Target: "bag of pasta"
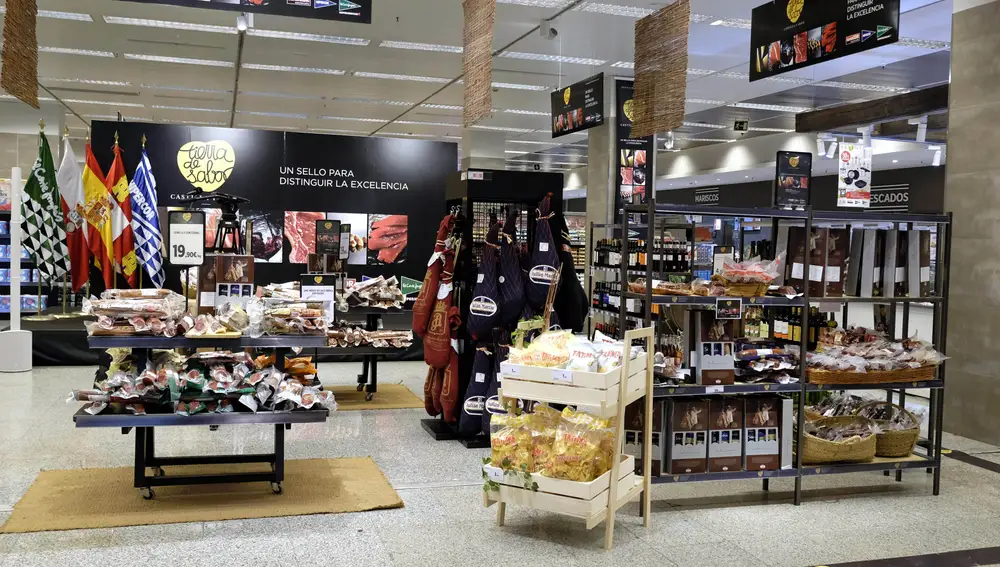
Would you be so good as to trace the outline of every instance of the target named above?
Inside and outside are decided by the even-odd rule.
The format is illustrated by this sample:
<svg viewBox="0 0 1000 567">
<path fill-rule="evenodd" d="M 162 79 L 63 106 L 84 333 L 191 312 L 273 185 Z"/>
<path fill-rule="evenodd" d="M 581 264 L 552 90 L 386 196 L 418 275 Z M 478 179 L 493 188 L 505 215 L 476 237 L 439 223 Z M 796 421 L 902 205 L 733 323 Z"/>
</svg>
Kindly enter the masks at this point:
<svg viewBox="0 0 1000 567">
<path fill-rule="evenodd" d="M 594 480 L 597 460 L 601 450 L 601 439 L 597 428 L 593 427 L 595 418 L 583 412 L 577 412 L 568 407 L 562 411 L 561 419 L 556 431 L 551 461 L 545 469 L 541 471 L 543 475 L 555 478 L 580 482 L 588 482 Z"/>
<path fill-rule="evenodd" d="M 529 428 L 531 433 L 532 456 L 534 468 L 529 472 L 540 472 L 551 465 L 553 457 L 553 447 L 560 418 L 560 412 L 544 405 L 538 405 L 528 417 Z"/>
<path fill-rule="evenodd" d="M 506 470 L 529 471 L 533 470 L 531 437 L 531 433 L 525 422 L 528 415 L 517 416 L 508 414 L 492 414 L 490 424 L 490 432 L 492 453 L 491 462 L 493 466 Z"/>
</svg>

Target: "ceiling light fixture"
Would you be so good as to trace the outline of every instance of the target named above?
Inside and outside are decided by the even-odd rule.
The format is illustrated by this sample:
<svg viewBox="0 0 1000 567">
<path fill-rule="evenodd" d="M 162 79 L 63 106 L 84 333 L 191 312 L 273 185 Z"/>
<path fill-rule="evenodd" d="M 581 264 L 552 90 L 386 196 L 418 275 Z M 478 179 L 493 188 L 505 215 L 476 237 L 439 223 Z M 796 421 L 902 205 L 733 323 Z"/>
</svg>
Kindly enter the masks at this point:
<svg viewBox="0 0 1000 567">
<path fill-rule="evenodd" d="M 726 104 L 726 101 L 715 100 L 709 99 L 704 99 L 693 98 L 684 100 L 686 103 L 697 104 L 714 105 L 718 106 Z"/>
<path fill-rule="evenodd" d="M 310 67 L 303 67 L 276 65 L 259 64 L 247 63 L 243 63 L 242 68 L 245 69 L 260 70 L 282 72 L 310 73 L 317 74 L 335 75 L 338 76 L 345 75 L 345 71 L 337 69 L 318 68 Z"/>
<path fill-rule="evenodd" d="M 460 111 L 465 108 L 461 105 L 453 105 L 441 104 L 429 103 L 425 103 L 420 105 L 421 107 L 426 108 L 436 109 L 451 110 Z"/>
<path fill-rule="evenodd" d="M 110 16 L 103 16 L 104 23 L 118 25 L 126 25 L 142 27 L 159 28 L 175 30 L 196 31 L 212 33 L 220 33 L 233 35 L 237 34 L 237 29 L 232 26 L 226 26 L 184 22 L 157 20 L 137 18 Z"/>
<path fill-rule="evenodd" d="M 393 123 L 397 124 L 410 125 L 432 126 L 453 127 L 461 127 L 461 124 L 453 123 L 434 122 L 401 120 L 397 120 Z"/>
<path fill-rule="evenodd" d="M 634 62 L 626 61 L 617 61 L 610 66 L 614 68 L 619 68 L 634 69 Z"/>
<path fill-rule="evenodd" d="M 256 28 L 247 29 L 247 34 L 251 36 L 279 39 L 284 39 L 346 45 L 361 46 L 369 46 L 370 40 L 362 38 L 297 32 L 292 32 L 276 30 L 268 30 Z"/>
<path fill-rule="evenodd" d="M 366 131 L 353 130 L 345 129 L 335 129 L 313 128 L 309 128 L 308 131 L 311 132 L 334 133 L 341 134 L 361 134 L 366 135 L 370 132 Z"/>
<path fill-rule="evenodd" d="M 38 52 L 90 56 L 110 58 L 115 58 L 115 53 L 108 51 L 91 50 L 85 49 L 67 48 L 48 46 L 38 46 Z"/>
<path fill-rule="evenodd" d="M 825 142 L 822 137 L 817 137 L 817 156 L 824 156 L 826 153 L 826 149 Z"/>
<path fill-rule="evenodd" d="M 358 71 L 354 71 L 352 76 L 364 78 L 396 80 L 434 83 L 448 83 L 452 79 L 437 77 L 382 73 Z"/>
<path fill-rule="evenodd" d="M 20 100 L 12 95 L 6 94 L 0 94 L 0 100 L 9 101 L 16 101 L 20 102 Z M 55 102 L 55 99 L 51 97 L 38 97 L 39 102 Z"/>
<path fill-rule="evenodd" d="M 570 0 L 497 0 L 497 4 L 506 4 L 524 6 L 546 8 L 562 8 L 570 4 Z"/>
<path fill-rule="evenodd" d="M 720 129 L 727 128 L 727 126 L 718 124 L 703 123 L 699 122 L 683 122 L 683 126 L 688 127 L 699 128 L 703 128 Z"/>
<path fill-rule="evenodd" d="M 356 98 L 346 97 L 337 97 L 331 100 L 338 102 L 378 105 L 401 106 L 412 106 L 414 103 L 406 101 Z"/>
<path fill-rule="evenodd" d="M 554 146 L 559 145 L 559 142 L 544 141 L 526 140 L 506 140 L 507 143 L 514 143 L 534 145 L 539 145 Z"/>
<path fill-rule="evenodd" d="M 943 154 L 942 149 L 936 150 L 932 160 L 932 166 L 937 167 L 941 165 Z"/>
<path fill-rule="evenodd" d="M 140 87 L 144 89 L 162 90 L 169 91 L 193 92 L 217 94 L 231 94 L 232 90 L 200 88 L 181 86 L 170 86 L 147 84 L 141 84 Z"/>
<path fill-rule="evenodd" d="M 895 45 L 902 47 L 914 47 L 933 50 L 950 48 L 952 43 L 944 41 L 927 40 L 912 38 L 899 38 Z"/>
<path fill-rule="evenodd" d="M 593 2 L 584 2 L 573 9 L 573 10 L 611 15 L 638 18 L 642 18 L 652 14 L 655 10 L 630 6 Z"/>
<path fill-rule="evenodd" d="M 500 82 L 493 82 L 491 87 L 498 88 L 502 88 L 516 90 L 541 91 L 546 91 L 550 90 L 550 86 L 540 85 L 533 85 L 512 83 Z"/>
<path fill-rule="evenodd" d="M 45 78 L 39 78 L 40 81 L 45 82 L 61 82 L 109 86 L 127 87 L 132 85 L 127 81 L 102 80 L 94 79 L 67 78 L 51 77 L 47 77 Z"/>
<path fill-rule="evenodd" d="M 192 107 L 185 107 L 161 105 L 154 105 L 150 107 L 159 110 L 168 110 L 181 111 L 198 112 L 221 113 L 229 113 L 229 110 L 221 109 L 215 109 Z"/>
<path fill-rule="evenodd" d="M 159 56 L 142 54 L 124 53 L 125 59 L 157 62 L 195 65 L 230 68 L 234 67 L 233 61 L 226 61 L 186 58 Z"/>
<path fill-rule="evenodd" d="M 833 159 L 836 154 L 838 146 L 838 143 L 835 139 L 831 144 L 825 156 L 829 159 Z"/>
<path fill-rule="evenodd" d="M 751 29 L 751 20 L 735 18 L 720 18 L 722 19 L 717 19 L 710 23 L 711 26 L 745 29 Z"/>
<path fill-rule="evenodd" d="M 252 91 L 239 91 L 239 95 L 255 96 L 276 98 L 280 98 L 302 100 L 322 100 L 323 97 L 311 95 L 302 95 L 285 93 Z"/>
<path fill-rule="evenodd" d="M 520 109 L 503 109 L 504 114 L 505 113 L 522 115 L 539 116 L 548 116 L 552 113 L 548 112 Z"/>
<path fill-rule="evenodd" d="M 205 121 L 183 120 L 175 120 L 161 119 L 160 122 L 178 124 L 200 125 L 207 126 L 227 126 L 230 124 L 227 122 L 211 122 Z"/>
<path fill-rule="evenodd" d="M 798 113 L 810 111 L 813 108 L 807 107 L 789 106 L 785 105 L 765 104 L 741 102 L 739 102 L 728 105 L 735 108 L 771 111 L 781 112 Z"/>
<path fill-rule="evenodd" d="M 422 43 L 418 42 L 396 41 L 387 40 L 380 42 L 379 47 L 411 50 L 426 51 L 441 52 L 461 54 L 464 50 L 462 46 L 458 46 L 439 44 Z"/>
<path fill-rule="evenodd" d="M 782 128 L 762 127 L 750 127 L 748 131 L 755 132 L 759 132 L 782 133 L 790 133 L 796 131 L 793 129 Z"/>
<path fill-rule="evenodd" d="M 89 119 L 100 120 L 119 121 L 119 115 L 97 114 L 86 114 L 82 116 Z M 121 116 L 122 120 L 132 120 L 139 121 L 143 120 L 142 118 L 131 116 Z"/>
<path fill-rule="evenodd" d="M 96 101 L 77 99 L 61 99 L 66 103 L 99 105 L 114 106 L 141 108 L 145 108 L 145 104 L 140 103 L 128 102 L 104 101 Z"/>
<path fill-rule="evenodd" d="M 605 64 L 606 60 L 586 58 L 524 52 L 505 51 L 499 54 L 500 57 L 516 59 L 542 61 L 596 66 Z"/>
<path fill-rule="evenodd" d="M 503 127 L 498 126 L 478 125 L 473 125 L 469 128 L 477 129 L 495 131 L 513 132 L 520 133 L 532 133 L 537 130 L 525 128 Z"/>
<path fill-rule="evenodd" d="M 294 131 L 302 129 L 300 126 L 282 125 L 272 125 L 250 124 L 242 124 L 236 127 L 240 128 L 251 129 L 280 130 L 289 130 Z"/>
<path fill-rule="evenodd" d="M 299 113 L 268 112 L 260 111 L 253 111 L 239 110 L 238 113 L 241 114 L 261 116 L 297 119 L 307 119 L 309 114 Z"/>
<path fill-rule="evenodd" d="M 367 122 L 376 123 L 387 123 L 390 121 L 387 119 L 370 118 L 360 117 L 351 117 L 333 116 L 325 115 L 320 117 L 321 119 L 326 120 L 349 121 Z"/>
<path fill-rule="evenodd" d="M 719 143 L 725 143 L 733 142 L 737 141 L 732 139 L 710 138 L 687 138 L 687 141 L 696 142 Z"/>
</svg>

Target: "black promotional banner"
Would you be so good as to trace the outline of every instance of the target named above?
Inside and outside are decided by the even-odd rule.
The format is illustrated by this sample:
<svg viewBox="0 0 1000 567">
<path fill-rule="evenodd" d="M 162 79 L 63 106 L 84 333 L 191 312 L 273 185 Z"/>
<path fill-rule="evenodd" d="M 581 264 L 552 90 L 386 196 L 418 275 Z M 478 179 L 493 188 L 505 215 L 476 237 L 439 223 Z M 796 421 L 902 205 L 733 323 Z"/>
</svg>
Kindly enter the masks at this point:
<svg viewBox="0 0 1000 567">
<path fill-rule="evenodd" d="M 445 187 L 448 176 L 456 171 L 457 145 L 450 143 L 405 139 L 342 136 L 146 123 L 93 121 L 92 146 L 100 166 L 106 172 L 113 159 L 112 149 L 117 131 L 129 179 L 133 175 L 140 160 L 143 135 L 161 208 L 197 209 L 206 211 L 205 240 L 214 243 L 221 213 L 217 201 L 193 201 L 191 192 L 201 190 L 201 196 L 232 195 L 250 200 L 239 205 L 239 222 L 248 251 L 254 256 L 258 284 L 298 280 L 317 244 L 317 221 L 339 221 L 341 241 L 348 241 L 345 268 L 351 278 L 393 276 L 421 279 L 433 250 L 437 226 L 445 211 Z M 349 224 L 350 234 L 343 234 Z"/>
<path fill-rule="evenodd" d="M 552 123 L 552 134 L 555 138 L 604 124 L 604 74 L 600 73 L 594 76 L 555 92 L 551 93 Z"/>
<path fill-rule="evenodd" d="M 789 208 L 804 209 L 808 204 L 811 179 L 812 153 L 778 151 L 776 161 L 776 177 L 773 203 L 776 208 Z"/>
<path fill-rule="evenodd" d="M 225 10 L 258 14 L 276 15 L 327 20 L 332 20 L 371 24 L 372 0 L 122 0 L 150 4 L 159 4 Z"/>
<path fill-rule="evenodd" d="M 750 82 L 883 46 L 899 40 L 900 0 L 774 0 L 754 9 L 752 14 Z"/>
<path fill-rule="evenodd" d="M 634 81 L 615 79 L 615 96 L 617 112 L 616 128 L 615 132 L 617 165 L 615 173 L 617 190 L 616 195 L 616 222 L 620 221 L 624 204 L 644 204 L 653 190 L 654 182 L 651 163 L 655 149 L 653 136 L 636 139 L 630 137 L 632 126 L 632 102 L 634 87 Z"/>
</svg>

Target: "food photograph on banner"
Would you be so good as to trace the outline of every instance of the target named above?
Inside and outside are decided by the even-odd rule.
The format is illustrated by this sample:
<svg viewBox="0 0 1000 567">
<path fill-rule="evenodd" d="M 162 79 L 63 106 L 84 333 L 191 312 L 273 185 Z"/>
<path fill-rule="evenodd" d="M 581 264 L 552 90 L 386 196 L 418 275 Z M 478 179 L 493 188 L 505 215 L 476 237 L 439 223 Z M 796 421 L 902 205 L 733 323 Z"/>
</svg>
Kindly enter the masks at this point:
<svg viewBox="0 0 1000 567">
<path fill-rule="evenodd" d="M 552 137 L 555 138 L 604 124 L 604 74 L 601 73 L 585 80 L 551 93 L 552 119 Z"/>
<path fill-rule="evenodd" d="M 619 211 L 624 204 L 644 204 L 651 192 L 652 180 L 649 162 L 655 149 L 652 136 L 638 139 L 631 138 L 634 83 L 630 80 L 615 79 L 615 103 L 617 107 L 617 113 L 615 133 L 615 156 L 617 157 L 616 180 L 617 187 L 616 198 Z"/>
</svg>

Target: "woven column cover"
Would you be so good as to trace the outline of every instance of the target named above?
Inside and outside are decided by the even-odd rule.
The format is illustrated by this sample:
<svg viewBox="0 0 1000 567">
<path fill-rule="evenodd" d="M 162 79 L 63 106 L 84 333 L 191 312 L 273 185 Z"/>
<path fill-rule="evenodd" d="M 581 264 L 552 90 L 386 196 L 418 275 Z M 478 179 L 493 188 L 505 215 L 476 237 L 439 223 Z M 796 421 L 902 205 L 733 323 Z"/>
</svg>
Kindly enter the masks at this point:
<svg viewBox="0 0 1000 567">
<path fill-rule="evenodd" d="M 463 0 L 464 18 L 464 48 L 463 59 L 464 81 L 464 98 L 463 125 L 468 126 L 490 115 L 492 110 L 492 49 L 494 25 L 496 12 L 496 0 Z"/>
<path fill-rule="evenodd" d="M 37 50 L 36 27 L 37 8 L 35 0 L 7 0 L 3 32 L 2 67 L 2 75 L 0 75 L 0 86 L 11 95 L 35 108 L 39 108 L 37 78 Z"/>
<path fill-rule="evenodd" d="M 691 9 L 689 0 L 677 0 L 674 4 L 667 6 L 648 16 L 637 21 L 635 27 L 635 81 L 634 85 L 632 138 L 641 138 L 681 127 L 684 121 L 689 27 Z"/>
</svg>

